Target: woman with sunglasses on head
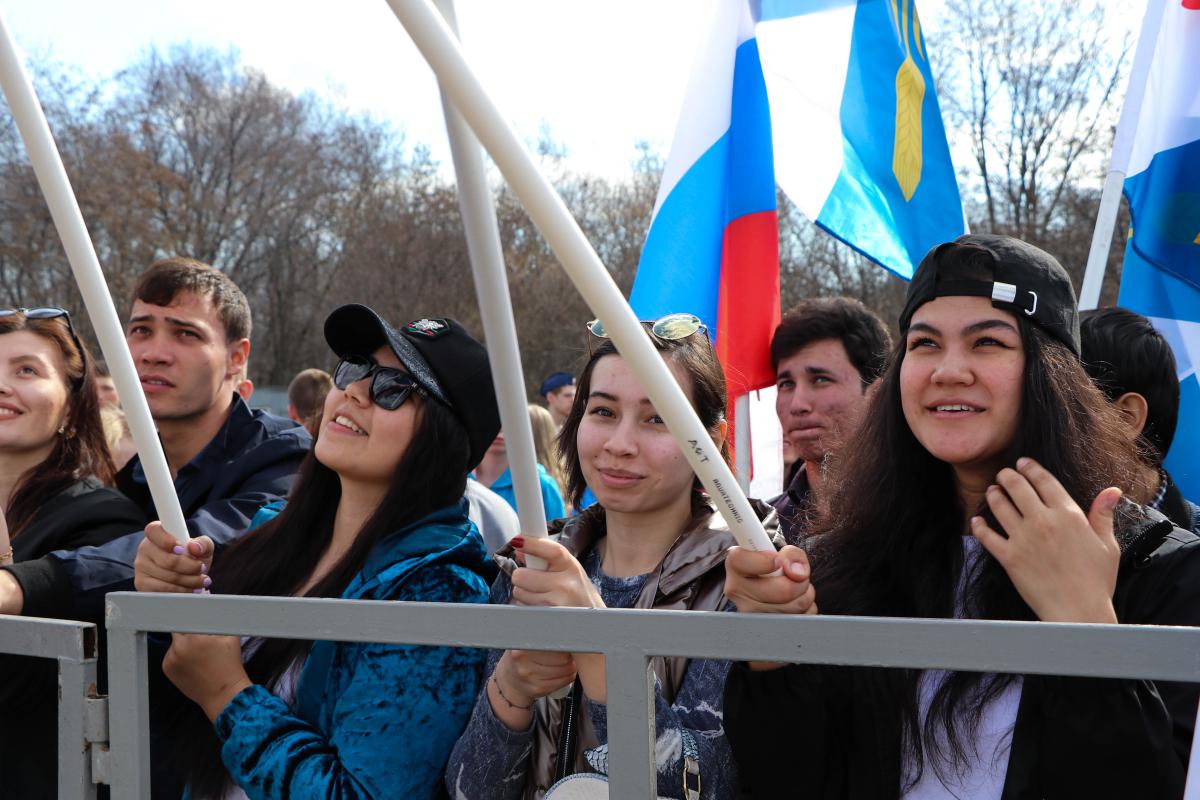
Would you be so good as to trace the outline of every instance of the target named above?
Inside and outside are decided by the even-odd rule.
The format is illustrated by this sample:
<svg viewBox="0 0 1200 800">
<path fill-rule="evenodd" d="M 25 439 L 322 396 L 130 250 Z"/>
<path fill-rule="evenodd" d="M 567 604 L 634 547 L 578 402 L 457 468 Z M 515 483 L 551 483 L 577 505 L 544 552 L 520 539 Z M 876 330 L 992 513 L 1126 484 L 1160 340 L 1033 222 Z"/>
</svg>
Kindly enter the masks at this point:
<svg viewBox="0 0 1200 800">
<path fill-rule="evenodd" d="M 115 474 L 101 423 L 97 393 L 88 352 L 74 332 L 68 313 L 58 308 L 0 310 L 0 529 L 0 565 L 38 559 L 54 551 L 100 544 L 140 528 L 146 521 L 136 505 L 108 485 Z M 57 729 L 57 668 L 52 661 L 4 655 L 0 661 L 0 785 L 5 796 L 31 798 L 56 797 Z"/>
<path fill-rule="evenodd" d="M 834 487 L 811 534 L 811 571 L 804 553 L 790 546 L 773 558 L 735 548 L 729 555 L 727 591 L 740 610 L 873 616 L 1175 625 L 1200 625 L 1200 540 L 1156 513 L 1120 499 L 1139 492 L 1139 455 L 1129 446 L 1118 413 L 1089 379 L 1079 359 L 1079 325 L 1070 278 L 1052 256 L 1010 237 L 974 234 L 937 247 L 923 260 L 913 278 L 899 326 L 904 334 L 854 441 L 831 466 L 827 484 Z M 1195 684 L 979 673 L 752 663 L 735 665 L 725 688 L 726 721 L 745 791 L 751 797 L 1040 799 L 1077 798 L 1178 798 L 1182 794 L 1199 690 Z"/>
<path fill-rule="evenodd" d="M 216 593 L 406 601 L 484 603 L 493 569 L 463 498 L 466 476 L 500 429 L 486 350 L 453 320 L 419 320 L 396 330 L 363 305 L 337 308 L 326 321 L 325 336 L 340 361 L 324 406 L 323 429 L 282 512 L 217 555 L 211 570 L 185 553 L 156 523 L 149 526 L 135 565 L 137 588 L 146 591 L 202 591 L 207 585 Z M 248 639 L 176 634 L 162 667 L 166 675 L 196 706 L 169 731 L 191 800 L 320 797 L 438 797 L 443 764 L 465 722 L 480 686 L 484 652 L 443 647 Z"/>
<path fill-rule="evenodd" d="M 492 588 L 491 603 L 600 608 L 646 608 L 715 611 L 728 607 L 723 592 L 725 550 L 735 542 L 703 492 L 687 461 L 626 363 L 595 322 L 590 325 L 596 346 L 581 374 L 575 400 L 558 441 L 568 473 L 568 493 L 575 504 L 589 485 L 599 502 L 577 516 L 551 525 L 549 538 L 518 538 L 496 555 L 503 571 Z M 446 789 L 455 798 L 539 798 L 558 780 L 577 773 L 606 772 L 605 666 L 602 655 L 507 650 L 490 653 L 485 685 L 466 730 L 455 747 L 446 773 Z M 735 784 L 732 761 L 722 728 L 720 701 L 727 662 L 654 658 L 659 795 L 684 798 L 685 787 L 702 788 L 702 797 L 727 797 Z M 724 411 L 726 398 L 724 374 L 699 319 L 677 313 L 648 326 L 650 337 L 716 443 L 726 452 Z M 528 555 L 547 561 L 545 572 L 521 566 Z M 551 695 L 568 686 L 566 697 Z"/>
</svg>

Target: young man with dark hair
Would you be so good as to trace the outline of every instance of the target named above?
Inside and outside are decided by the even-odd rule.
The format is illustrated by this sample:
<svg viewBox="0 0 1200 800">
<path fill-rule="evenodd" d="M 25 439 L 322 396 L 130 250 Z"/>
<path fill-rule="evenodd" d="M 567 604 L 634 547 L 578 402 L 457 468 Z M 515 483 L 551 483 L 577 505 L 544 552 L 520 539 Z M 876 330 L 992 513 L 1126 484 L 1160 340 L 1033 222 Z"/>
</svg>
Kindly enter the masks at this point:
<svg viewBox="0 0 1200 800">
<path fill-rule="evenodd" d="M 125 334 L 175 483 L 191 537 L 206 535 L 220 546 L 244 534 L 258 508 L 284 497 L 311 442 L 307 432 L 290 421 L 249 409 L 234 389 L 250 352 L 251 315 L 245 295 L 224 273 L 191 259 L 175 258 L 155 263 L 141 278 L 134 293 Z M 101 546 L 61 552 L 0 570 L 0 613 L 80 619 L 102 623 L 104 594 L 132 588 L 132 566 L 143 531 L 137 531 Z M 139 457 L 135 457 L 117 474 L 116 487 L 139 504 L 151 519 L 158 519 Z"/>
<path fill-rule="evenodd" d="M 1200 533 L 1200 507 L 1185 499 L 1162 465 L 1170 449 L 1176 429 L 1180 399 L 1180 387 L 1174 355 L 1168 343 L 1147 318 L 1126 309 L 1115 307 L 1083 312 L 1081 316 L 1081 350 L 1085 368 L 1094 381 L 1121 412 L 1127 424 L 1131 441 L 1147 455 L 1153 466 L 1146 467 L 1145 484 L 1155 488 L 1152 495 L 1135 499 L 1163 513 L 1178 527 Z"/>
<path fill-rule="evenodd" d="M 892 339 L 882 321 L 858 300 L 838 297 L 803 300 L 785 314 L 771 341 L 771 362 L 776 375 L 776 410 L 786 439 L 798 455 L 784 493 L 770 501 L 779 514 L 783 534 L 790 544 L 800 544 L 804 538 L 805 516 L 812 507 L 813 495 L 821 490 L 823 460 L 838 449 L 856 432 L 868 403 L 868 389 L 885 370 Z"/>
</svg>

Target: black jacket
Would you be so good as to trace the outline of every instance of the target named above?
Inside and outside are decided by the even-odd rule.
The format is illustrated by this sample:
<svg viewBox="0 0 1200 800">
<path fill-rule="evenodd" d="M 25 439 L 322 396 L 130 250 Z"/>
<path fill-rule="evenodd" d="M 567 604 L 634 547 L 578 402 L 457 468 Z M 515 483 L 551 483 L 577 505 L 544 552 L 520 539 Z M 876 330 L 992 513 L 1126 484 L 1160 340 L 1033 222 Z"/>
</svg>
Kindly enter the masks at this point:
<svg viewBox="0 0 1200 800">
<path fill-rule="evenodd" d="M 1131 680 L 1068 678 L 1025 675 L 1002 800 L 1078 798 L 1180 798 L 1182 792 L 1200 689 L 1199 685 Z M 737 663 L 727 679 L 725 699 L 726 727 L 747 795 L 757 798 L 783 798 L 877 800 L 899 796 L 902 764 L 900 742 L 877 717 L 862 680 L 868 669 L 793 664 L 777 670 L 756 673 Z M 1129 624 L 1200 625 L 1200 536 L 1177 528 L 1161 515 L 1150 510 L 1130 536 L 1122 558 L 1113 604 L 1120 622 Z"/>
<path fill-rule="evenodd" d="M 0 656 L 0 772 L 3 777 L 0 797 L 52 798 L 56 795 L 57 732 L 57 667 L 53 660 L 19 656 Z M 34 560 L 54 551 L 102 544 L 145 525 L 144 514 L 134 503 L 117 491 L 89 478 L 75 483 L 45 504 L 12 542 L 15 560 L 20 563 Z"/>
</svg>

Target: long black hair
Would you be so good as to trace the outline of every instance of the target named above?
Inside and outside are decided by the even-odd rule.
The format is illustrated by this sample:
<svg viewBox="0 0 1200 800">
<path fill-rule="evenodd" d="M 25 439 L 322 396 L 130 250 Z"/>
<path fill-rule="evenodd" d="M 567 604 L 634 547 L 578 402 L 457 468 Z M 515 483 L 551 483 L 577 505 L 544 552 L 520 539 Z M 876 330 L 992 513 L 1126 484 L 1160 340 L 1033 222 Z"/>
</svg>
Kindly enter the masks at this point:
<svg viewBox="0 0 1200 800">
<path fill-rule="evenodd" d="M 979 619 L 1030 620 L 1036 618 L 1000 565 L 984 551 L 965 575 L 962 541 L 968 511 L 983 516 L 994 530 L 1003 530 L 984 503 L 977 509 L 964 509 L 951 466 L 937 459 L 918 442 L 908 425 L 901 406 L 900 372 L 908 348 L 901 340 L 855 437 L 829 464 L 828 488 L 813 521 L 811 544 L 813 575 L 822 613 L 903 617 L 954 618 L 958 599 L 963 617 Z M 1076 356 L 1065 346 L 1022 318 L 1018 320 L 1025 361 L 1017 432 L 1001 461 L 1011 467 L 1021 455 L 1034 458 L 1051 472 L 1085 511 L 1105 487 L 1117 485 L 1129 493 L 1137 484 L 1139 458 L 1123 435 L 1120 416 L 1090 380 Z M 916 770 L 904 774 L 911 787 L 929 762 L 940 773 L 945 768 L 961 771 L 974 752 L 974 739 L 985 705 L 1013 682 L 1014 676 L 953 673 L 937 690 L 923 726 L 918 711 L 918 670 L 863 668 L 844 672 L 844 690 L 870 699 L 884 741 L 897 749 L 886 755 L 906 757 Z"/>
<path fill-rule="evenodd" d="M 413 437 L 395 469 L 385 496 L 360 530 L 351 547 L 336 565 L 302 596 L 309 597 L 339 597 L 377 543 L 407 525 L 459 500 L 464 494 L 470 448 L 466 431 L 445 405 L 413 396 L 408 402 L 418 402 Z M 213 593 L 245 595 L 294 596 L 313 574 L 321 556 L 332 540 L 334 519 L 342 491 L 338 474 L 310 453 L 303 462 L 287 504 L 279 516 L 241 538 L 222 553 L 213 574 Z M 195 704 L 185 703 L 175 733 L 175 756 L 195 798 L 221 797 L 231 780 L 221 761 L 219 742 L 210 723 Z M 282 676 L 307 654 L 312 642 L 304 640 L 266 639 L 244 664 L 251 681 L 273 690 Z"/>
</svg>

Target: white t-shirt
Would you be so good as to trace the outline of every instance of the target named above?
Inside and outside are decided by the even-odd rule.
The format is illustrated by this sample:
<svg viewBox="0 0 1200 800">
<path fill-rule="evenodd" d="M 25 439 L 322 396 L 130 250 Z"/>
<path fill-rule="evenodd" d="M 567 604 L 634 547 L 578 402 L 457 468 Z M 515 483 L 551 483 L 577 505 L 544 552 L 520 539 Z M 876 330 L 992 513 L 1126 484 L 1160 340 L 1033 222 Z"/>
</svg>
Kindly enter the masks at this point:
<svg viewBox="0 0 1200 800">
<path fill-rule="evenodd" d="M 949 765 L 935 764 L 927 755 L 920 780 L 903 796 L 904 800 L 1001 800 L 1011 752 L 1012 735 L 1021 698 L 1022 682 L 1018 677 L 984 707 L 974 741 L 974 750 L 962 772 L 956 772 Z M 920 677 L 918 687 L 918 713 L 923 730 L 935 693 L 950 674 L 940 670 L 925 670 Z M 964 557 L 963 577 L 970 573 L 981 554 L 981 545 L 974 537 L 966 535 L 963 539 Z M 964 586 L 960 583 L 956 605 L 956 618 L 962 618 L 962 597 Z M 905 764 L 905 776 L 913 773 L 911 764 Z"/>
</svg>

